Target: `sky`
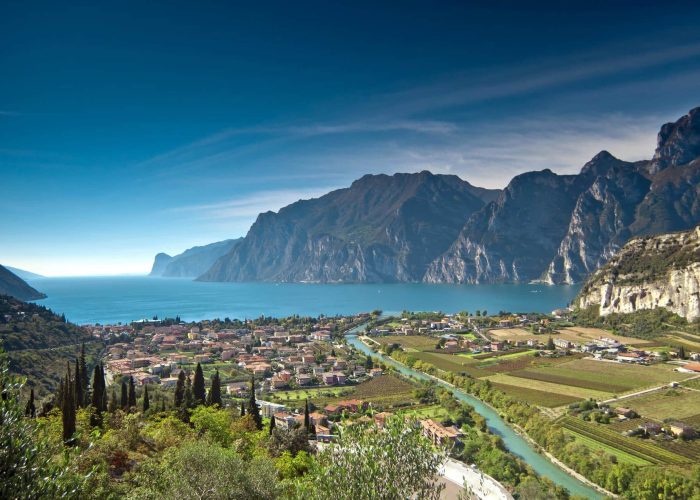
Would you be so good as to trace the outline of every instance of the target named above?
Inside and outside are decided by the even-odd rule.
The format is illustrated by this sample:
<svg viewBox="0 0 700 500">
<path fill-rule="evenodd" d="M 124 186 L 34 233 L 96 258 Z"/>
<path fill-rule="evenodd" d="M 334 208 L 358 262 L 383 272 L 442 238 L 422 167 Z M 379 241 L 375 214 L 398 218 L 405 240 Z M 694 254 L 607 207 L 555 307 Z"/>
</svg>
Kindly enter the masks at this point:
<svg viewBox="0 0 700 500">
<path fill-rule="evenodd" d="M 455 174 L 475 185 L 502 188 L 518 173 L 549 168 L 558 173 L 573 173 L 603 148 L 625 161 L 652 157 L 660 124 L 675 120 L 700 103 L 700 3 L 696 2 L 530 2 L 288 2 L 46 2 L 4 1 L 0 12 L 0 263 L 51 276 L 147 273 L 157 252 L 176 254 L 189 247 L 244 235 L 259 213 L 345 186 L 365 174 L 422 171 Z"/>
</svg>

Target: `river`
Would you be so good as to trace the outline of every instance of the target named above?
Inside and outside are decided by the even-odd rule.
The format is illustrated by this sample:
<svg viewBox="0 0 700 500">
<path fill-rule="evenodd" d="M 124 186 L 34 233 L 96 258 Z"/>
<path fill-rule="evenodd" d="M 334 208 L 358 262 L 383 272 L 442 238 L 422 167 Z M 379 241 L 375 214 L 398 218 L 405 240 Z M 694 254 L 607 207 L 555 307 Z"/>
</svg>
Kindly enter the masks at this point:
<svg viewBox="0 0 700 500">
<path fill-rule="evenodd" d="M 536 473 L 567 489 L 570 493 L 592 499 L 600 499 L 605 498 L 599 492 L 572 476 L 537 452 L 529 442 L 510 427 L 499 415 L 495 410 L 477 398 L 438 379 L 434 379 L 423 373 L 410 368 L 388 357 L 373 351 L 360 340 L 357 334 L 363 332 L 364 324 L 349 331 L 345 338 L 348 343 L 365 354 L 380 359 L 385 363 L 392 366 L 404 375 L 421 380 L 433 380 L 448 390 L 458 399 L 470 405 L 481 415 L 485 418 L 488 427 L 491 432 L 501 437 L 507 449 L 530 465 Z"/>
</svg>

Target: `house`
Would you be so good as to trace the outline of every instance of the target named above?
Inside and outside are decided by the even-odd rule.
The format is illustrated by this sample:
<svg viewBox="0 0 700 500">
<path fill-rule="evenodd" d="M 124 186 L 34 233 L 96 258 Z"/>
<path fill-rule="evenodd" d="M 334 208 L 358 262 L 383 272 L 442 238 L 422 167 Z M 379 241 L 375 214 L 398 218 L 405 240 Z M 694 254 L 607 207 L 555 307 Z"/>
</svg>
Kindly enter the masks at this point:
<svg viewBox="0 0 700 500">
<path fill-rule="evenodd" d="M 685 364 L 682 368 L 689 371 L 696 372 L 700 372 L 700 363 L 696 362 L 692 362 L 694 363 L 689 363 Z"/>
<path fill-rule="evenodd" d="M 323 373 L 321 377 L 324 384 L 327 385 L 335 385 L 339 382 L 335 373 L 330 372 L 328 373 Z"/>
<path fill-rule="evenodd" d="M 266 401 L 257 401 L 258 404 L 261 410 L 261 415 L 265 417 L 271 418 L 274 414 L 279 413 L 284 413 L 286 409 L 286 406 L 282 404 L 274 403 Z"/>
<path fill-rule="evenodd" d="M 504 346 L 503 342 L 491 342 L 490 347 L 492 351 L 502 351 L 504 347 Z"/>
<path fill-rule="evenodd" d="M 281 389 L 287 386 L 288 385 L 287 381 L 280 377 L 276 375 L 271 378 L 270 383 L 271 387 L 274 389 Z"/>
<path fill-rule="evenodd" d="M 356 413 L 360 411 L 364 411 L 368 408 L 368 403 L 362 400 L 352 399 L 354 400 L 350 400 L 338 401 L 337 405 L 351 412 Z"/>
<path fill-rule="evenodd" d="M 389 412 L 382 412 L 374 415 L 374 422 L 376 426 L 380 429 L 381 429 L 385 426 L 386 421 L 389 417 L 393 416 L 393 413 Z"/>
<path fill-rule="evenodd" d="M 625 353 L 618 353 L 615 359 L 619 362 L 634 363 L 641 361 L 641 357 L 638 353 L 632 352 L 627 352 Z"/>
<path fill-rule="evenodd" d="M 322 426 L 327 425 L 328 420 L 326 415 L 317 411 L 310 413 L 309 416 L 310 423 L 316 426 Z"/>
<path fill-rule="evenodd" d="M 463 434 L 460 430 L 453 426 L 447 427 L 432 419 L 420 420 L 423 435 L 430 439 L 435 445 L 443 445 L 457 442 L 459 438 L 463 436 Z"/>
<path fill-rule="evenodd" d="M 278 412 L 274 414 L 276 427 L 283 429 L 293 429 L 297 424 L 296 420 L 294 415 L 284 412 Z"/>
<path fill-rule="evenodd" d="M 296 375 L 296 380 L 298 385 L 303 386 L 310 385 L 312 380 L 311 376 L 307 374 L 299 373 L 301 374 Z"/>
<path fill-rule="evenodd" d="M 623 407 L 618 407 L 614 409 L 614 411 L 618 416 L 626 418 L 635 418 L 637 415 L 635 411 L 631 409 Z"/>
<path fill-rule="evenodd" d="M 696 433 L 695 429 L 688 425 L 682 422 L 672 422 L 668 427 L 669 432 L 674 436 L 679 438 L 688 439 L 695 437 Z"/>
<path fill-rule="evenodd" d="M 380 376 L 383 374 L 383 370 L 380 368 L 374 368 L 369 371 L 370 376 L 374 378 L 375 377 Z"/>
<path fill-rule="evenodd" d="M 557 338 L 553 340 L 554 345 L 558 348 L 563 349 L 568 349 L 572 348 L 572 343 L 569 341 L 565 339 L 559 338 Z"/>
<path fill-rule="evenodd" d="M 329 404 L 324 407 L 324 410 L 326 414 L 333 416 L 339 415 L 343 412 L 343 408 L 337 405 Z"/>
<path fill-rule="evenodd" d="M 662 425 L 656 422 L 650 422 L 646 422 L 640 425 L 639 427 L 643 432 L 646 436 L 652 436 L 658 434 L 662 431 Z"/>
</svg>

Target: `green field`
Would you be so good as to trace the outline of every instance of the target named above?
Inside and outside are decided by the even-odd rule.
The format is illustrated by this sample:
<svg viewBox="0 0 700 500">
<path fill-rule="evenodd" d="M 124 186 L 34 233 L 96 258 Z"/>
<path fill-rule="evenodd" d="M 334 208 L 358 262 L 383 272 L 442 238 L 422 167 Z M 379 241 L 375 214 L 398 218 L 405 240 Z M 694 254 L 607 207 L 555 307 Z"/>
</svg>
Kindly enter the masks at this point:
<svg viewBox="0 0 700 500">
<path fill-rule="evenodd" d="M 569 396 L 578 399 L 604 399 L 609 396 L 609 393 L 577 387 L 562 385 L 554 383 L 518 377 L 503 373 L 488 376 L 486 379 L 494 383 L 517 387 L 533 389 L 544 392 L 560 395 Z"/>
<path fill-rule="evenodd" d="M 512 372 L 508 375 L 521 378 L 553 383 L 559 385 L 589 389 L 602 392 L 613 393 L 624 392 L 630 389 L 629 387 L 617 385 L 600 379 L 596 380 L 591 380 L 592 377 L 580 377 L 566 376 L 555 373 L 551 373 L 556 370 L 534 368 Z"/>
<path fill-rule="evenodd" d="M 570 404 L 580 400 L 581 398 L 574 397 L 563 394 L 552 393 L 524 387 L 520 387 L 509 385 L 494 383 L 494 387 L 504 392 L 515 399 L 537 405 L 552 408 Z"/>
<path fill-rule="evenodd" d="M 616 406 L 622 406 L 633 409 L 641 416 L 661 421 L 669 418 L 678 419 L 683 419 L 691 417 L 700 413 L 700 392 L 679 388 L 673 389 L 663 390 L 620 401 Z"/>
<path fill-rule="evenodd" d="M 437 404 L 435 405 L 424 406 L 416 409 L 407 410 L 401 413 L 413 417 L 420 419 L 431 418 L 439 420 L 445 418 L 449 417 L 449 412 L 445 408 Z"/>
<path fill-rule="evenodd" d="M 627 453 L 619 449 L 602 443 L 598 441 L 568 429 L 564 429 L 566 433 L 574 437 L 577 441 L 594 450 L 600 450 L 617 457 L 618 461 L 642 466 L 652 464 L 652 462 L 632 454 Z"/>
<path fill-rule="evenodd" d="M 405 348 L 410 348 L 418 350 L 427 350 L 434 349 L 439 340 L 439 338 L 420 335 L 391 335 L 393 336 L 377 337 L 374 339 L 384 345 L 393 344 L 395 343 L 400 345 Z"/>
<path fill-rule="evenodd" d="M 678 465 L 686 463 L 692 460 L 690 456 L 684 456 L 675 451 L 661 447 L 649 441 L 638 438 L 622 436 L 619 432 L 604 425 L 586 422 L 576 417 L 564 417 L 558 422 L 565 428 L 582 436 L 593 440 L 607 447 L 655 464 Z"/>
</svg>

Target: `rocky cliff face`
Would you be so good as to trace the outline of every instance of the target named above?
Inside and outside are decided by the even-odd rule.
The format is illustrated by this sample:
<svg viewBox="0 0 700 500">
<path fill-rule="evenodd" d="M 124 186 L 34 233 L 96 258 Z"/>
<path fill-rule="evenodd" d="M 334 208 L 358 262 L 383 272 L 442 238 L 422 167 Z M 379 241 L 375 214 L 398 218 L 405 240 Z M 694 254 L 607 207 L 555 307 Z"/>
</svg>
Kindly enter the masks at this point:
<svg viewBox="0 0 700 500">
<path fill-rule="evenodd" d="M 632 163 L 620 160 L 604 150 L 586 164 L 578 175 L 559 175 L 547 170 L 517 175 L 503 191 L 478 189 L 454 176 L 433 175 L 429 173 L 364 176 L 346 189 L 337 190 L 318 199 L 297 202 L 275 213 L 262 213 L 241 244 L 217 260 L 199 279 L 213 281 L 280 281 L 480 283 L 541 281 L 554 284 L 580 282 L 606 262 L 632 237 L 688 229 L 700 222 L 700 107 L 675 122 L 664 125 L 659 133 L 657 150 L 651 160 Z"/>
<path fill-rule="evenodd" d="M 420 281 L 429 263 L 448 248 L 457 236 L 465 220 L 498 193 L 475 187 L 455 176 L 433 175 L 427 171 L 416 174 L 368 175 L 354 182 L 350 188 L 337 190 L 317 199 L 300 201 L 282 209 L 277 213 L 268 212 L 260 215 L 241 244 L 220 259 L 199 279 L 210 281 L 250 281 L 373 282 Z"/>
<path fill-rule="evenodd" d="M 594 274 L 584 286 L 577 300 L 578 306 L 582 308 L 597 306 L 601 315 L 616 313 L 629 313 L 644 309 L 663 307 L 691 321 L 700 318 L 700 225 L 691 231 L 665 234 L 658 236 L 632 239 L 603 267 Z"/>
<path fill-rule="evenodd" d="M 215 263 L 217 259 L 231 251 L 234 247 L 242 241 L 242 238 L 238 238 L 190 248 L 182 253 L 172 257 L 164 253 L 160 253 L 156 255 L 150 276 L 174 277 L 189 277 L 196 278 L 205 272 Z"/>
</svg>

